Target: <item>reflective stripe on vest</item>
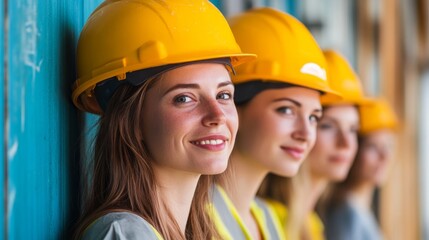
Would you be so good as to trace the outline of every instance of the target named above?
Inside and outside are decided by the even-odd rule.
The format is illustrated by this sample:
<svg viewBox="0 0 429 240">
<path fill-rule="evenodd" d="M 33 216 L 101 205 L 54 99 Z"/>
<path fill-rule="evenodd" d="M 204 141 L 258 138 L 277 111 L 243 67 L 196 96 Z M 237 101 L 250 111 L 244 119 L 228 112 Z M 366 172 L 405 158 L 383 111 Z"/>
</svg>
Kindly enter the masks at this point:
<svg viewBox="0 0 429 240">
<path fill-rule="evenodd" d="M 270 240 L 280 240 L 281 237 L 280 237 L 278 232 L 275 226 L 275 224 L 273 220 L 273 217 L 271 213 L 263 200 L 259 198 L 255 198 L 255 200 L 254 200 L 259 208 L 262 210 L 265 216 L 266 226 L 270 235 Z"/>
<path fill-rule="evenodd" d="M 235 240 L 246 240 L 246 238 L 240 226 L 230 211 L 226 202 L 219 190 L 216 186 L 213 193 L 213 204 L 216 210 L 219 214 L 222 221 L 224 225 L 227 229 L 229 233 L 233 238 Z"/>
</svg>

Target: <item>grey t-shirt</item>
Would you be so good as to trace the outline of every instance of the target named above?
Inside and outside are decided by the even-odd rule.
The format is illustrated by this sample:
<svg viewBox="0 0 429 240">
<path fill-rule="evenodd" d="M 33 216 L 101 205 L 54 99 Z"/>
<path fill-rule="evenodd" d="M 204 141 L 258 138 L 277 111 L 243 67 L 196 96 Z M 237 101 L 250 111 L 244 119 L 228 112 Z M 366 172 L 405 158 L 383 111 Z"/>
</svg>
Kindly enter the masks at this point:
<svg viewBox="0 0 429 240">
<path fill-rule="evenodd" d="M 127 212 L 113 212 L 102 216 L 92 223 L 85 231 L 82 240 L 126 240 L 157 240 L 162 239 L 153 227 L 145 220 L 139 216 L 135 214 Z"/>
<path fill-rule="evenodd" d="M 327 212 L 325 218 L 325 232 L 327 240 L 379 240 L 383 239 L 380 229 L 373 213 L 365 209 L 361 208 L 355 203 L 349 199 L 340 205 L 330 209 Z"/>
</svg>

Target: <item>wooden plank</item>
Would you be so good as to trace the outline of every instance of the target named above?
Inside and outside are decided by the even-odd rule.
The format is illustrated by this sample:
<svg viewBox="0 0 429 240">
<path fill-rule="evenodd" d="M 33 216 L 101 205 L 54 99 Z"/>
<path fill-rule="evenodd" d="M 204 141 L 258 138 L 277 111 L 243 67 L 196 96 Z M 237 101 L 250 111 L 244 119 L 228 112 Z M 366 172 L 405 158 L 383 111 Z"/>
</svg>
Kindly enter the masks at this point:
<svg viewBox="0 0 429 240">
<path fill-rule="evenodd" d="M 418 23 L 406 21 L 407 17 L 413 16 L 413 14 L 406 15 L 402 14 L 405 8 L 410 8 L 413 4 L 407 1 L 395 0 L 381 0 L 381 15 L 378 30 L 373 23 L 377 19 L 372 19 L 370 1 L 361 0 L 356 3 L 358 7 L 358 71 L 367 92 L 373 95 L 386 97 L 393 106 L 399 117 L 403 127 L 399 133 L 398 140 L 398 147 L 391 171 L 391 177 L 381 193 L 381 203 L 379 204 L 381 212 L 381 223 L 386 239 L 419 239 L 419 226 L 418 201 L 417 152 L 417 113 L 419 85 L 417 80 L 419 76 L 416 68 L 419 64 L 408 60 L 414 57 L 402 55 L 402 44 L 409 46 L 404 55 L 409 55 L 420 51 L 412 48 L 418 43 L 403 42 L 417 37 L 418 31 L 410 31 Z M 379 39 L 375 38 L 377 29 L 379 33 Z M 403 32 L 402 25 L 406 27 L 407 32 Z M 403 4 L 400 9 L 399 4 Z M 399 22 L 404 18 L 404 22 Z M 376 76 L 378 71 L 380 75 Z M 375 70 L 379 67 L 379 71 Z"/>
<path fill-rule="evenodd" d="M 429 126 L 429 111 L 427 111 L 429 104 L 429 84 L 429 68 L 426 68 L 423 74 L 420 91 L 421 101 L 420 109 L 421 117 L 419 127 L 420 136 L 419 139 L 419 153 L 420 159 L 419 163 L 420 187 L 420 202 L 421 212 L 420 216 L 422 229 L 422 239 L 429 239 L 429 174 L 428 176 L 429 168 Z"/>
<path fill-rule="evenodd" d="M 357 62 L 357 70 L 366 92 L 372 94 L 374 91 L 373 87 L 371 87 L 374 80 L 372 76 L 372 72 L 374 61 L 373 62 L 374 46 L 374 28 L 371 17 L 370 12 L 370 5 L 369 0 L 361 0 L 357 2 Z"/>
<path fill-rule="evenodd" d="M 416 39 L 417 31 L 406 32 L 401 27 L 401 16 L 404 20 L 403 25 L 406 29 L 411 30 L 417 26 L 415 20 L 410 21 L 412 14 L 400 14 L 401 9 L 412 8 L 413 3 L 396 0 L 383 0 L 380 27 L 380 51 L 381 95 L 385 96 L 394 107 L 402 124 L 402 128 L 398 135 L 398 146 L 391 173 L 391 177 L 381 194 L 381 222 L 386 235 L 386 239 L 420 239 L 419 232 L 419 213 L 417 158 L 417 115 L 416 109 L 418 98 L 418 73 L 415 68 L 416 64 L 412 61 L 415 50 L 413 42 L 404 42 L 409 48 L 405 50 L 405 60 L 402 54 L 402 44 L 405 39 Z"/>
</svg>

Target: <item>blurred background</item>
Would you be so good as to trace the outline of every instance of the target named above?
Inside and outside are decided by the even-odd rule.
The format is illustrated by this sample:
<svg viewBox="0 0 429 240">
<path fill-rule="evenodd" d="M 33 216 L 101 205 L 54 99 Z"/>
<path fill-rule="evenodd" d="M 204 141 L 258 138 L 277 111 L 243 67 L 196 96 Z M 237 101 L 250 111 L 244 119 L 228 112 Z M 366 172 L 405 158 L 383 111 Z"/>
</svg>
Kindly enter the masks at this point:
<svg viewBox="0 0 429 240">
<path fill-rule="evenodd" d="M 0 193 L 4 205 L 0 209 L 0 239 L 61 239 L 68 238 L 71 225 L 78 215 L 81 169 L 87 164 L 87 147 L 92 141 L 91 135 L 96 116 L 79 113 L 71 103 L 71 85 L 75 78 L 75 53 L 78 36 L 87 18 L 101 0 L 12 0 L 2 0 L 0 4 L 0 36 L 2 40 L 0 48 L 0 74 L 1 78 L 0 95 L 0 133 L 3 137 L 3 146 L 0 150 L 0 177 L 3 181 L 3 189 Z M 388 183 L 376 196 L 378 216 L 387 239 L 429 239 L 429 123 L 429 0 L 211 0 L 227 17 L 253 7 L 270 6 L 292 14 L 306 24 L 322 47 L 336 49 L 346 56 L 359 74 L 368 95 L 385 97 L 394 107 L 401 123 L 395 158 Z"/>
</svg>

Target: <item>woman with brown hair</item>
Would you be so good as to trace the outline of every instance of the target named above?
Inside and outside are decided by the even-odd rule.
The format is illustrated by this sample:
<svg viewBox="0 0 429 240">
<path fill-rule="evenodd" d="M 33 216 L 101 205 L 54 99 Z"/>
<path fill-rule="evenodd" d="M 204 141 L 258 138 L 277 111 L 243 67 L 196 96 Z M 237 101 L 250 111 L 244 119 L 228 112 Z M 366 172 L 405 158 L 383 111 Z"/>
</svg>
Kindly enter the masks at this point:
<svg viewBox="0 0 429 240">
<path fill-rule="evenodd" d="M 340 239 L 361 240 L 378 240 L 383 238 L 372 208 L 373 199 L 375 190 L 383 184 L 386 180 L 388 167 L 394 151 L 395 130 L 397 126 L 397 122 L 395 114 L 387 102 L 381 99 L 376 99 L 371 105 L 360 107 L 361 125 L 359 133 L 359 145 L 358 152 L 348 175 L 346 179 L 342 182 L 335 184 L 328 197 L 324 217 L 327 239 L 332 240 Z"/>
<path fill-rule="evenodd" d="M 106 0 L 90 16 L 80 36 L 77 56 L 78 76 L 73 93 L 73 100 L 76 106 L 82 110 L 101 115 L 96 136 L 88 196 L 84 203 L 84 211 L 75 233 L 75 238 L 97 239 L 213 239 L 217 234 L 206 211 L 212 180 L 211 175 L 223 172 L 226 168 L 229 156 L 232 150 L 238 125 L 237 114 L 233 99 L 234 90 L 229 73 L 233 67 L 255 56 L 242 54 L 225 19 L 219 11 L 207 0 L 186 0 L 168 1 L 146 0 Z"/>
</svg>

